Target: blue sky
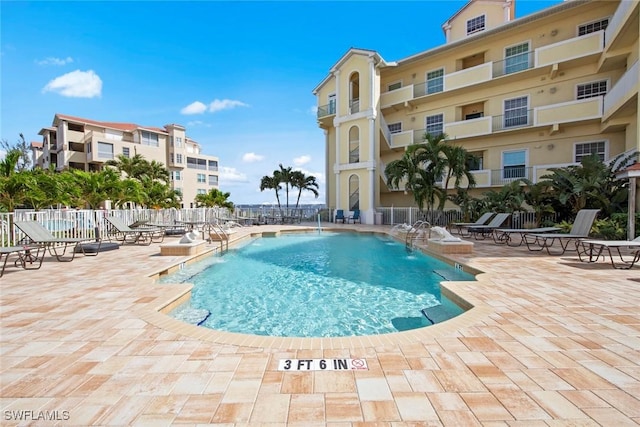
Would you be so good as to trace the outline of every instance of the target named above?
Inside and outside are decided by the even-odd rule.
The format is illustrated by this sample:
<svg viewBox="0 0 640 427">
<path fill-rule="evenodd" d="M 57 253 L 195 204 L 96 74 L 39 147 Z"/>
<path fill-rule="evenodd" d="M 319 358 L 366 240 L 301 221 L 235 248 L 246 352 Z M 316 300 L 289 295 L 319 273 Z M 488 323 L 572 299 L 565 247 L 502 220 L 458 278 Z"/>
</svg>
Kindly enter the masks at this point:
<svg viewBox="0 0 640 427">
<path fill-rule="evenodd" d="M 103 121 L 129 122 L 158 127 L 174 122 L 186 126 L 188 136 L 200 143 L 205 154 L 219 156 L 221 169 L 220 190 L 231 192 L 231 200 L 237 204 L 275 202 L 273 191 L 259 192 L 260 177 L 272 174 L 280 163 L 316 176 L 321 186 L 318 200 L 307 194 L 302 202 L 324 202 L 325 186 L 324 136 L 315 119 L 316 100 L 311 91 L 326 76 L 331 66 L 351 47 L 376 50 L 388 61 L 398 60 L 444 43 L 441 24 L 467 2 L 456 0 L 439 1 L 353 2 L 298 1 L 238 2 L 199 1 L 189 2 L 42 2 L 0 1 L 0 24 L 1 96 L 0 138 L 14 144 L 22 132 L 28 141 L 40 141 L 39 129 L 50 125 L 56 112 Z M 518 0 L 516 10 L 518 18 L 561 1 Z M 383 33 L 377 30 L 383 22 L 387 29 Z"/>
</svg>

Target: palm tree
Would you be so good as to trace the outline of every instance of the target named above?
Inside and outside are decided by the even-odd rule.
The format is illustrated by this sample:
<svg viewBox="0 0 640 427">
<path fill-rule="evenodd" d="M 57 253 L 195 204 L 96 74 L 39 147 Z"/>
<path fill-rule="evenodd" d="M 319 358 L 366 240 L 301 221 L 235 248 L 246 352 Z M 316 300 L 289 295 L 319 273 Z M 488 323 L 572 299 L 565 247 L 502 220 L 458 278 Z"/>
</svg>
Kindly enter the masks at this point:
<svg viewBox="0 0 640 427">
<path fill-rule="evenodd" d="M 456 190 L 460 189 L 460 184 L 463 178 L 466 178 L 467 182 L 467 188 L 472 188 L 476 185 L 475 177 L 469 170 L 468 166 L 474 157 L 470 154 L 463 147 L 454 145 L 444 144 L 441 149 L 441 151 L 444 155 L 445 159 L 446 174 L 444 184 L 445 192 L 449 187 L 449 183 L 452 178 L 454 179 L 454 186 Z M 446 200 L 445 198 L 441 198 L 438 209 L 443 211 Z"/>
<path fill-rule="evenodd" d="M 137 154 L 132 157 L 128 157 L 122 154 L 117 156 L 116 155 L 116 159 L 108 160 L 105 164 L 110 166 L 114 166 L 116 169 L 122 173 L 125 173 L 127 177 L 132 178 L 139 178 L 141 165 L 146 161 L 141 154 Z"/>
<path fill-rule="evenodd" d="M 313 176 L 306 176 L 303 172 L 299 171 L 293 171 L 291 183 L 292 187 L 298 188 L 298 194 L 295 209 L 297 209 L 299 205 L 300 198 L 303 191 L 309 191 L 313 193 L 316 199 L 319 195 L 318 189 L 319 187 L 315 177 Z"/>
<path fill-rule="evenodd" d="M 275 190 L 276 199 L 277 201 L 279 210 L 281 211 L 281 205 L 279 197 L 279 190 L 281 190 L 280 182 L 279 178 L 275 176 L 275 171 L 273 176 L 263 176 L 261 180 L 260 187 L 261 192 L 267 189 L 271 189 Z"/>
<path fill-rule="evenodd" d="M 279 164 L 279 170 L 274 170 L 274 177 L 278 179 L 280 183 L 285 183 L 286 201 L 286 208 L 288 214 L 289 206 L 289 190 L 292 185 L 293 173 L 291 166 L 286 168 L 281 164 Z"/>
<path fill-rule="evenodd" d="M 232 202 L 228 200 L 230 196 L 230 192 L 223 192 L 216 188 L 212 188 L 208 193 L 196 195 L 195 200 L 199 205 L 207 207 L 222 207 L 233 211 L 234 205 Z"/>
</svg>

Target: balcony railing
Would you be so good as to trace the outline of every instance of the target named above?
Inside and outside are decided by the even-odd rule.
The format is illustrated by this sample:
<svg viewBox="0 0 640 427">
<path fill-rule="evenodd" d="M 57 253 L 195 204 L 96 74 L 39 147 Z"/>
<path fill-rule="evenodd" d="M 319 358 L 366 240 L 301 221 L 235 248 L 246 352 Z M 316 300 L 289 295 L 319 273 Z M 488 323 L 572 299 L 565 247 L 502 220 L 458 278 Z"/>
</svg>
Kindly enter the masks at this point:
<svg viewBox="0 0 640 427">
<path fill-rule="evenodd" d="M 320 118 L 336 114 L 336 107 L 335 103 L 329 103 L 329 104 L 321 106 L 318 107 L 317 112 L 317 118 Z"/>
<path fill-rule="evenodd" d="M 350 151 L 349 156 L 349 163 L 358 163 L 359 161 L 359 148 L 355 148 L 355 149 Z"/>
<path fill-rule="evenodd" d="M 520 166 L 512 166 L 501 169 L 491 170 L 491 186 L 501 186 L 512 182 L 518 179 L 531 179 L 532 175 L 532 167 Z"/>
<path fill-rule="evenodd" d="M 621 1 L 618 6 L 605 31 L 605 38 L 608 48 L 614 40 L 615 35 L 622 29 L 622 25 L 626 16 L 628 15 L 630 10 L 638 6 L 636 1 Z"/>
<path fill-rule="evenodd" d="M 350 114 L 354 114 L 359 112 L 360 111 L 359 104 L 359 99 L 357 98 L 350 100 L 349 105 Z"/>
<path fill-rule="evenodd" d="M 526 52 L 515 55 L 500 61 L 493 62 L 493 76 L 494 78 L 505 75 L 527 70 L 533 68 L 534 64 L 534 51 Z"/>
<path fill-rule="evenodd" d="M 496 116 L 492 116 L 492 131 L 494 132 L 532 126 L 533 124 L 533 110 L 528 110 L 521 112 L 516 112 L 504 115 Z"/>
</svg>

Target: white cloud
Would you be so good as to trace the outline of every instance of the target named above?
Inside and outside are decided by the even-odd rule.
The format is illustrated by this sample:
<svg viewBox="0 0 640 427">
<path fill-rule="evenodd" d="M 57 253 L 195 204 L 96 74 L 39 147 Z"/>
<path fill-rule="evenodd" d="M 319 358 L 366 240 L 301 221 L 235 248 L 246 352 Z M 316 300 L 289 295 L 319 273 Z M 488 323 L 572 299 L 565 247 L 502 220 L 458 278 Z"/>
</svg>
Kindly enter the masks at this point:
<svg viewBox="0 0 640 427">
<path fill-rule="evenodd" d="M 265 158 L 264 157 L 263 155 L 256 154 L 252 152 L 249 152 L 244 154 L 242 158 L 243 162 L 250 163 L 261 161 Z"/>
<path fill-rule="evenodd" d="M 240 101 L 236 100 L 223 99 L 223 100 L 216 99 L 210 103 L 209 108 L 209 112 L 213 113 L 224 110 L 228 109 L 232 109 L 236 107 L 249 107 L 249 105 Z"/>
<path fill-rule="evenodd" d="M 302 155 L 302 156 L 294 158 L 293 161 L 296 166 L 301 166 L 306 164 L 310 162 L 311 161 L 311 157 L 308 155 Z"/>
<path fill-rule="evenodd" d="M 308 110 L 311 115 L 316 116 L 317 116 L 318 107 L 315 105 L 312 106 L 308 109 L 310 110 Z"/>
<path fill-rule="evenodd" d="M 196 101 L 181 109 L 180 113 L 184 115 L 202 114 L 203 113 L 207 110 L 207 106 L 203 103 L 199 101 Z"/>
<path fill-rule="evenodd" d="M 195 120 L 193 121 L 189 121 L 187 124 L 187 126 L 192 127 L 208 127 L 206 128 L 213 126 L 210 124 L 199 120 Z"/>
<path fill-rule="evenodd" d="M 66 97 L 92 98 L 101 96 L 102 85 L 102 81 L 98 75 L 92 70 L 86 71 L 75 70 L 75 71 L 65 74 L 52 80 L 43 88 L 42 92 L 54 92 Z"/>
<path fill-rule="evenodd" d="M 49 65 L 60 66 L 73 62 L 73 58 L 69 57 L 64 58 L 48 57 L 46 59 L 40 60 L 36 60 L 36 64 L 43 66 Z"/>
<path fill-rule="evenodd" d="M 236 168 L 230 167 L 221 167 L 220 170 L 220 175 L 219 173 L 221 183 L 228 185 L 235 183 L 247 183 L 248 181 L 247 175 L 238 171 Z"/>
</svg>

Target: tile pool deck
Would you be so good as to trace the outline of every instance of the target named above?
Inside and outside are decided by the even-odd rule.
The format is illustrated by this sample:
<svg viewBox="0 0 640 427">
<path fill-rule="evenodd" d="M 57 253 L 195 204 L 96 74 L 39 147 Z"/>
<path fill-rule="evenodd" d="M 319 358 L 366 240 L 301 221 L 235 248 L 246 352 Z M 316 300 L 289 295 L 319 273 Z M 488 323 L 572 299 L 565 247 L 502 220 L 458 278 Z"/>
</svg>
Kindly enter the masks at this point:
<svg viewBox="0 0 640 427">
<path fill-rule="evenodd" d="M 414 331 L 369 337 L 330 339 L 271 338 L 224 333 L 183 324 L 157 311 L 189 290 L 187 285 L 157 285 L 148 276 L 182 261 L 185 257 L 159 256 L 159 245 L 125 247 L 93 257 L 79 257 L 71 263 L 59 263 L 49 256 L 39 271 L 25 271 L 8 266 L 0 285 L 0 425 L 244 425 L 356 426 L 373 424 L 381 426 L 445 425 L 456 426 L 517 426 L 638 425 L 640 421 L 640 268 L 614 271 L 608 263 L 582 264 L 573 253 L 555 257 L 477 241 L 472 255 L 451 256 L 456 262 L 484 272 L 477 282 L 449 283 L 448 288 L 476 307 L 449 322 Z M 370 369 L 366 371 L 278 372 L 279 359 L 365 358 Z M 242 228 L 233 236 L 279 230 L 276 225 Z M 335 227 L 363 231 L 390 229 L 386 227 L 339 225 Z M 50 416 L 59 421 L 42 421 Z"/>
</svg>

